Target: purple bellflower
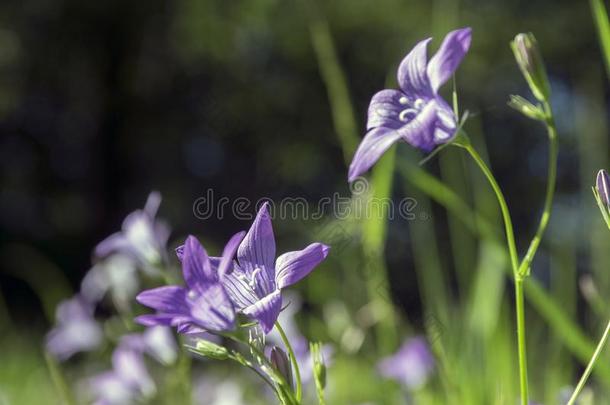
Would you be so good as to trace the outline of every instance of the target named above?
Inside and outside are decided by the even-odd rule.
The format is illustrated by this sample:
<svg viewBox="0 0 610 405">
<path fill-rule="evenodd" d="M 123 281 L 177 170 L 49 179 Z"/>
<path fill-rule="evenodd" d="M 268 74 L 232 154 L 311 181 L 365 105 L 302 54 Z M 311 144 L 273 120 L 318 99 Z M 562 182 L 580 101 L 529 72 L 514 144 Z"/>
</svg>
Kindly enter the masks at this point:
<svg viewBox="0 0 610 405">
<path fill-rule="evenodd" d="M 268 208 L 268 203 L 264 203 L 259 210 L 253 224 L 238 248 L 236 259 L 232 271 L 228 272 L 222 281 L 238 311 L 257 321 L 265 333 L 269 333 L 273 327 L 279 315 L 282 305 L 281 290 L 297 282 L 306 276 L 321 262 L 325 259 L 330 247 L 321 243 L 312 243 L 303 250 L 284 253 L 275 260 L 276 250 L 275 240 Z"/>
<path fill-rule="evenodd" d="M 141 264 L 144 270 L 152 271 L 160 265 L 166 258 L 165 248 L 170 232 L 168 227 L 165 223 L 155 219 L 156 214 L 162 198 L 158 192 L 152 192 L 149 196 L 143 210 L 138 210 L 133 212 L 126 217 L 123 223 L 121 232 L 111 235 L 96 246 L 95 253 L 97 257 L 104 257 L 116 253 L 123 253 L 131 256 Z"/>
<path fill-rule="evenodd" d="M 46 338 L 46 349 L 60 360 L 66 360 L 73 355 L 79 352 L 95 350 L 102 343 L 103 337 L 103 333 L 101 327 L 95 320 L 93 316 L 94 308 L 90 305 L 81 297 L 78 295 L 70 299 L 62 302 L 57 308 L 56 313 L 57 323 L 56 327 L 49 332 Z"/>
<path fill-rule="evenodd" d="M 121 344 L 113 353 L 112 358 L 112 362 L 113 368 L 90 379 L 90 386 L 95 398 L 94 405 L 122 405 L 136 403 L 151 397 L 156 393 L 156 387 L 146 368 L 144 361 L 143 353 L 139 350 L 128 345 Z"/>
<path fill-rule="evenodd" d="M 140 323 L 147 326 L 159 325 L 176 326 L 179 333 L 200 333 L 205 331 L 220 332 L 233 330 L 235 322 L 235 310 L 222 282 L 231 266 L 237 246 L 244 237 L 244 233 L 240 232 L 232 237 L 224 249 L 222 258 L 211 260 L 204 248 L 194 236 L 190 236 L 186 239 L 185 244 L 177 252 L 182 261 L 182 268 L 186 286 L 164 286 L 142 292 L 136 298 L 139 303 L 156 310 L 156 314 L 139 316 L 136 320 Z"/>
<path fill-rule="evenodd" d="M 102 300 L 107 294 L 110 295 L 115 305 L 121 309 L 125 309 L 129 308 L 134 297 L 139 289 L 139 280 L 137 268 L 137 264 L 132 257 L 121 253 L 116 253 L 98 262 L 88 271 L 81 284 L 81 295 L 91 303 L 96 303 Z"/>
<path fill-rule="evenodd" d="M 390 89 L 383 90 L 374 95 L 368 109 L 367 133 L 358 148 L 349 169 L 348 179 L 350 182 L 371 168 L 386 150 L 396 142 L 402 140 L 425 152 L 431 152 L 436 146 L 447 143 L 455 136 L 457 129 L 456 118 L 451 108 L 438 93 L 439 88 L 452 76 L 470 47 L 471 39 L 471 28 L 463 28 L 447 33 L 437 53 L 428 62 L 427 57 L 427 46 L 431 38 L 420 41 L 402 61 L 398 69 L 397 76 L 400 90 Z"/>
<path fill-rule="evenodd" d="M 434 359 L 424 338 L 420 337 L 416 337 L 407 340 L 401 347 L 398 352 L 389 357 L 382 359 L 378 365 L 378 369 L 384 377 L 393 379 L 404 385 L 408 390 L 415 390 L 423 386 L 426 382 L 434 369 Z"/>
<path fill-rule="evenodd" d="M 149 355 L 162 364 L 167 365 L 171 365 L 177 360 L 178 350 L 174 337 L 169 328 L 161 326 L 154 326 L 146 329 L 143 333 L 130 334 L 123 336 L 121 340 L 121 346 L 128 347 L 132 349 Z"/>
</svg>

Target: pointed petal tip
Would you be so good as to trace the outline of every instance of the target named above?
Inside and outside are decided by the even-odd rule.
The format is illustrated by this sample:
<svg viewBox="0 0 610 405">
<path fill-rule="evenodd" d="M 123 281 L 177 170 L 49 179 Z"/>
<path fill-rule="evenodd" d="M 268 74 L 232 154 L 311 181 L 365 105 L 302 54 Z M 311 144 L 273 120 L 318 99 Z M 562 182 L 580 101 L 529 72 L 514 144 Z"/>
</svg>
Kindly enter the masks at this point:
<svg viewBox="0 0 610 405">
<path fill-rule="evenodd" d="M 324 258 L 326 258 L 328 255 L 331 248 L 331 246 L 324 244 L 321 243 L 322 253 Z"/>
</svg>

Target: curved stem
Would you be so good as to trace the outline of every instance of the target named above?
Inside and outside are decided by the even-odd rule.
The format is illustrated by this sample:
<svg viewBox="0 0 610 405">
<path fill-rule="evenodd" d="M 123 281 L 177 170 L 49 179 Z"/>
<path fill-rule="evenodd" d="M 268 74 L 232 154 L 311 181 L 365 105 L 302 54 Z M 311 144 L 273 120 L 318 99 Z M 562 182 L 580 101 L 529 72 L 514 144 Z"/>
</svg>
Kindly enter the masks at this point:
<svg viewBox="0 0 610 405">
<path fill-rule="evenodd" d="M 593 370 L 594 366 L 600 355 L 605 345 L 607 340 L 610 335 L 610 320 L 607 325 L 603 335 L 599 342 L 597 347 L 583 374 L 572 395 L 566 405 L 573 405 L 586 383 L 588 378 Z"/>
<path fill-rule="evenodd" d="M 501 209 L 504 223 L 506 236 L 513 272 L 517 274 L 519 260 L 516 247 L 512 221 L 506 201 L 502 192 L 496 180 L 491 171 L 471 144 L 462 147 L 464 147 L 479 167 L 488 180 L 496 196 Z"/>
<path fill-rule="evenodd" d="M 507 242 L 512 266 L 515 284 L 515 305 L 517 321 L 518 352 L 521 395 L 521 405 L 528 405 L 528 388 L 527 365 L 527 357 L 525 331 L 525 320 L 523 284 L 524 278 L 518 271 L 519 263 L 511 217 L 503 194 L 496 180 L 491 171 L 471 144 L 462 145 L 469 153 L 486 177 L 495 193 L 500 206 L 504 222 Z"/>
<path fill-rule="evenodd" d="M 553 198 L 555 190 L 557 169 L 558 145 L 555 125 L 549 103 L 545 103 L 544 106 L 547 117 L 546 123 L 549 140 L 548 176 L 546 192 L 543 211 L 537 230 L 534 237 L 531 242 L 526 254 L 521 263 L 518 270 L 519 274 L 525 276 L 529 274 L 529 268 L 536 252 L 539 246 L 549 221 L 551 212 Z"/>
<path fill-rule="evenodd" d="M 254 366 L 248 362 L 249 363 L 245 363 L 240 359 L 234 355 L 230 355 L 229 358 L 234 361 L 242 365 L 244 365 L 251 370 L 261 378 L 269 387 L 273 389 L 277 396 L 277 389 L 275 385 L 259 370 Z"/>
<path fill-rule="evenodd" d="M 518 276 L 515 280 L 515 299 L 517 322 L 518 352 L 520 377 L 521 395 L 521 405 L 529 405 L 528 396 L 528 384 L 527 361 L 526 339 L 525 330 L 524 290 L 523 287 L 524 279 Z"/>
<path fill-rule="evenodd" d="M 289 353 L 290 359 L 293 366 L 295 372 L 296 388 L 296 399 L 299 404 L 302 398 L 302 385 L 300 372 L 298 364 L 292 347 L 283 329 L 278 320 L 275 325 L 281 337 L 281 338 Z"/>
</svg>

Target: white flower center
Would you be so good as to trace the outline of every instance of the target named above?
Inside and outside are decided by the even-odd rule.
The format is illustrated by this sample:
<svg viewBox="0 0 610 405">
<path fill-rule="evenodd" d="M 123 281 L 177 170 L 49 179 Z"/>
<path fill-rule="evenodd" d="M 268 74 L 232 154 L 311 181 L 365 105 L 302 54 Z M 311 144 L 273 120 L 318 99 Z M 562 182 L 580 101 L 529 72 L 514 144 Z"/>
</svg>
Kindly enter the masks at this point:
<svg viewBox="0 0 610 405">
<path fill-rule="evenodd" d="M 411 121 L 414 117 L 418 115 L 426 104 L 425 100 L 418 98 L 412 102 L 404 96 L 399 99 L 399 103 L 408 107 L 401 111 L 398 116 L 399 120 L 403 122 L 407 122 Z"/>
</svg>

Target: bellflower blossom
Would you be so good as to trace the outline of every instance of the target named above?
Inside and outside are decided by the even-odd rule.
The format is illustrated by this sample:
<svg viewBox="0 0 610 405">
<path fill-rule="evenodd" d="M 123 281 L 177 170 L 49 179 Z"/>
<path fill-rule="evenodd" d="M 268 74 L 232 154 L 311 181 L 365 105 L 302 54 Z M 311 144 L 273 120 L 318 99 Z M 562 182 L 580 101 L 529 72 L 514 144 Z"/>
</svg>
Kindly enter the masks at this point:
<svg viewBox="0 0 610 405">
<path fill-rule="evenodd" d="M 123 223 L 121 232 L 113 234 L 97 245 L 95 252 L 96 256 L 101 257 L 105 257 L 114 253 L 123 253 L 131 256 L 141 264 L 144 270 L 150 271 L 154 269 L 165 260 L 165 248 L 170 232 L 168 226 L 164 223 L 155 219 L 156 214 L 162 198 L 158 192 L 152 192 L 149 196 L 143 210 L 138 210 L 133 212 L 126 217 Z"/>
<path fill-rule="evenodd" d="M 94 405 L 122 405 L 134 403 L 139 403 L 139 401 L 152 397 L 156 392 L 156 387 L 145 366 L 143 354 L 140 350 L 129 345 L 122 344 L 113 352 L 112 359 L 113 368 L 109 371 L 100 374 L 90 379 L 90 386 L 95 398 Z"/>
<path fill-rule="evenodd" d="M 297 282 L 306 276 L 321 262 L 326 258 L 330 247 L 321 243 L 312 243 L 303 250 L 284 253 L 275 260 L 276 246 L 271 221 L 268 209 L 268 203 L 264 203 L 259 210 L 253 224 L 238 248 L 236 259 L 232 271 L 228 272 L 222 281 L 237 309 L 252 319 L 257 320 L 265 333 L 269 333 L 273 327 L 279 315 L 282 304 L 281 290 Z"/>
<path fill-rule="evenodd" d="M 234 329 L 235 319 L 235 310 L 222 282 L 231 265 L 237 247 L 245 234 L 241 232 L 232 237 L 224 249 L 222 258 L 212 261 L 203 247 L 194 236 L 189 236 L 186 240 L 184 247 L 177 252 L 182 261 L 182 268 L 186 286 L 164 286 L 142 292 L 136 298 L 139 303 L 156 310 L 157 314 L 140 316 L 136 320 L 140 323 L 147 326 L 157 325 L 178 326 L 178 333 L 200 333 L 204 331 L 222 332 Z"/>
<path fill-rule="evenodd" d="M 112 255 L 97 263 L 91 268 L 84 278 L 81 284 L 81 295 L 90 302 L 95 303 L 99 302 L 107 293 L 111 296 L 114 303 L 122 309 L 129 307 L 133 298 L 138 291 L 139 281 L 137 270 L 137 264 L 132 257 L 121 253 L 117 253 Z"/>
<path fill-rule="evenodd" d="M 143 333 L 126 335 L 121 340 L 121 345 L 143 353 L 146 353 L 162 364 L 167 365 L 171 365 L 177 360 L 178 350 L 175 340 L 169 328 L 161 326 L 155 326 L 146 329 Z"/>
<path fill-rule="evenodd" d="M 416 337 L 407 340 L 401 347 L 398 352 L 389 357 L 382 359 L 378 365 L 379 371 L 384 377 L 393 379 L 404 385 L 408 389 L 415 390 L 423 386 L 434 369 L 434 359 L 424 338 L 420 337 Z"/>
<path fill-rule="evenodd" d="M 46 338 L 46 349 L 60 360 L 66 360 L 77 352 L 94 350 L 102 343 L 103 337 L 103 333 L 101 327 L 95 320 L 93 316 L 94 308 L 90 305 L 81 297 L 78 295 L 70 299 L 62 302 L 57 308 L 56 313 L 57 323 L 56 327 L 49 332 Z"/>
<path fill-rule="evenodd" d="M 420 41 L 402 61 L 398 69 L 397 76 L 400 90 L 384 89 L 373 96 L 368 109 L 367 133 L 358 148 L 349 169 L 348 179 L 350 182 L 372 167 L 385 151 L 397 141 L 402 140 L 425 152 L 429 152 L 439 145 L 449 142 L 456 134 L 457 126 L 456 118 L 450 106 L 438 93 L 439 88 L 452 76 L 470 47 L 471 39 L 471 28 L 463 28 L 447 33 L 437 53 L 428 62 L 427 57 L 427 46 L 431 38 Z"/>
</svg>

